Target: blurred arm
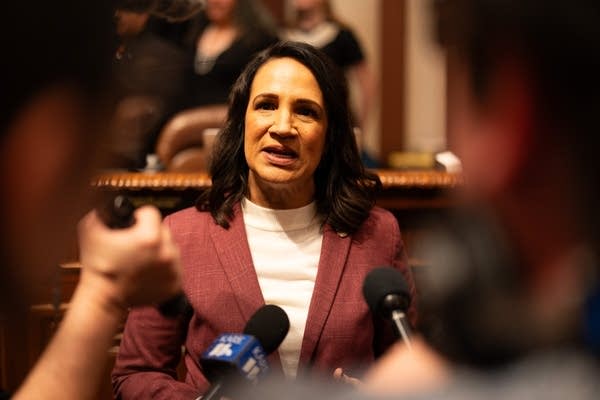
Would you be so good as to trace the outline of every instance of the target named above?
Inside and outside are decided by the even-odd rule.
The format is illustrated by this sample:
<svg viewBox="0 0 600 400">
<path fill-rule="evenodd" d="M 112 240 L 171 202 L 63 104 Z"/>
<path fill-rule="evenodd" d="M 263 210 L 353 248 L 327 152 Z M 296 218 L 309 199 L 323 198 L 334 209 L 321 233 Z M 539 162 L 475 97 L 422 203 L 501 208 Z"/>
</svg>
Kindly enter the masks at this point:
<svg viewBox="0 0 600 400">
<path fill-rule="evenodd" d="M 449 367 L 446 360 L 433 351 L 421 337 L 412 337 L 412 350 L 408 349 L 402 342 L 398 342 L 387 351 L 369 370 L 364 377 L 360 389 L 369 393 L 382 395 L 387 394 L 416 393 L 426 391 L 430 391 L 447 383 L 449 379 Z"/>
<path fill-rule="evenodd" d="M 116 231 L 106 228 L 93 212 L 87 215 L 80 224 L 79 230 L 82 270 L 80 281 L 71 301 L 68 311 L 57 332 L 23 385 L 15 395 L 14 399 L 94 399 L 104 377 L 108 359 L 108 350 L 126 312 L 126 306 L 161 302 L 181 290 L 179 256 L 168 231 L 161 223 L 160 215 L 155 208 L 145 207 L 135 211 L 136 224 L 130 228 Z"/>
</svg>

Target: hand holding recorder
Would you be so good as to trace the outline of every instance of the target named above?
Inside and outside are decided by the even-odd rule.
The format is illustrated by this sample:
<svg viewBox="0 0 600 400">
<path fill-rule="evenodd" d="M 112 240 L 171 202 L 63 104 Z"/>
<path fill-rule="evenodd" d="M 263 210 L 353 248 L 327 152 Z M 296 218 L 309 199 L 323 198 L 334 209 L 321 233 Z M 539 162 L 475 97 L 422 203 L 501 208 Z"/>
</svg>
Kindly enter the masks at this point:
<svg viewBox="0 0 600 400">
<path fill-rule="evenodd" d="M 181 269 L 178 250 L 172 240 L 168 228 L 162 224 L 161 215 L 155 207 L 144 206 L 134 210 L 125 210 L 124 216 L 127 221 L 117 219 L 111 221 L 102 210 L 95 210 L 87 214 L 79 224 L 80 260 L 83 266 L 82 281 L 90 280 L 103 288 L 107 300 L 123 307 L 158 303 L 169 299 L 181 292 Z"/>
</svg>

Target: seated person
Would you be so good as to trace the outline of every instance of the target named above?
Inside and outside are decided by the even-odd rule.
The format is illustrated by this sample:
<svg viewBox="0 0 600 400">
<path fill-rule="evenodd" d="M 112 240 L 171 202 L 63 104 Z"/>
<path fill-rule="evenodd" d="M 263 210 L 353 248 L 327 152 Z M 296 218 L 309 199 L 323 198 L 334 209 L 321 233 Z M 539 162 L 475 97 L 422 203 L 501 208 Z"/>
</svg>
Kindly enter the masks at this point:
<svg viewBox="0 0 600 400">
<path fill-rule="evenodd" d="M 170 25 L 166 13 L 158 17 L 154 15 L 156 0 L 119 0 L 116 5 L 115 18 L 118 43 L 115 52 L 114 62 L 116 83 L 117 105 L 114 120 L 114 128 L 116 135 L 114 149 L 115 158 L 111 166 L 119 166 L 134 169 L 143 168 L 146 163 L 146 154 L 153 153 L 157 138 L 162 128 L 174 113 L 181 109 L 185 91 L 184 81 L 187 69 L 187 58 L 182 48 L 176 43 L 158 33 L 158 27 Z"/>
</svg>

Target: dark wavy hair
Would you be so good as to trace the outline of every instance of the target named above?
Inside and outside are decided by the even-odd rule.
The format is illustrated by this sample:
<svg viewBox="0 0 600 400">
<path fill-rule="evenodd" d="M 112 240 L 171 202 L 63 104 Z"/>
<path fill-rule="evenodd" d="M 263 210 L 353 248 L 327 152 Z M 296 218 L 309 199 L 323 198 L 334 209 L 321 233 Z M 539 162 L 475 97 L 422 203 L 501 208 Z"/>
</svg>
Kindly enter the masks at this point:
<svg viewBox="0 0 600 400">
<path fill-rule="evenodd" d="M 376 175 L 365 170 L 359 155 L 351 121 L 346 80 L 340 70 L 321 52 L 308 44 L 293 42 L 279 42 L 260 53 L 249 63 L 234 85 L 230 94 L 228 116 L 224 127 L 217 137 L 213 150 L 210 172 L 212 177 L 212 187 L 200 196 L 196 204 L 199 210 L 210 211 L 216 223 L 228 229 L 234 204 L 240 201 L 247 192 L 249 168 L 245 158 L 244 145 L 245 114 L 249 99 L 251 86 L 258 69 L 270 60 L 289 57 L 301 63 L 311 71 L 317 82 L 323 95 L 328 121 L 324 151 L 314 175 L 316 210 L 324 217 L 324 221 L 338 232 L 351 233 L 357 230 L 368 215 L 375 202 L 375 194 L 382 184 Z"/>
</svg>

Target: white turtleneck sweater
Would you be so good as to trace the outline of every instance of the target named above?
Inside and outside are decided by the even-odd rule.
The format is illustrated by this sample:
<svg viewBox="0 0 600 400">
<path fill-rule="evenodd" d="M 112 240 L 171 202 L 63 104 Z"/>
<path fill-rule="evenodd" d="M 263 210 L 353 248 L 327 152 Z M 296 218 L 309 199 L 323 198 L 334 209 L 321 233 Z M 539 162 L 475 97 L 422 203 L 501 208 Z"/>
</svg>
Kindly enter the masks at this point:
<svg viewBox="0 0 600 400">
<path fill-rule="evenodd" d="M 279 352 L 285 374 L 289 377 L 296 376 L 304 331 L 318 268 L 322 242 L 321 220 L 317 215 L 315 202 L 297 209 L 277 210 L 264 208 L 244 199 L 242 203 L 242 211 L 253 262 L 265 303 L 279 305 L 287 314 L 290 321 L 290 331 L 279 348 Z"/>
</svg>

